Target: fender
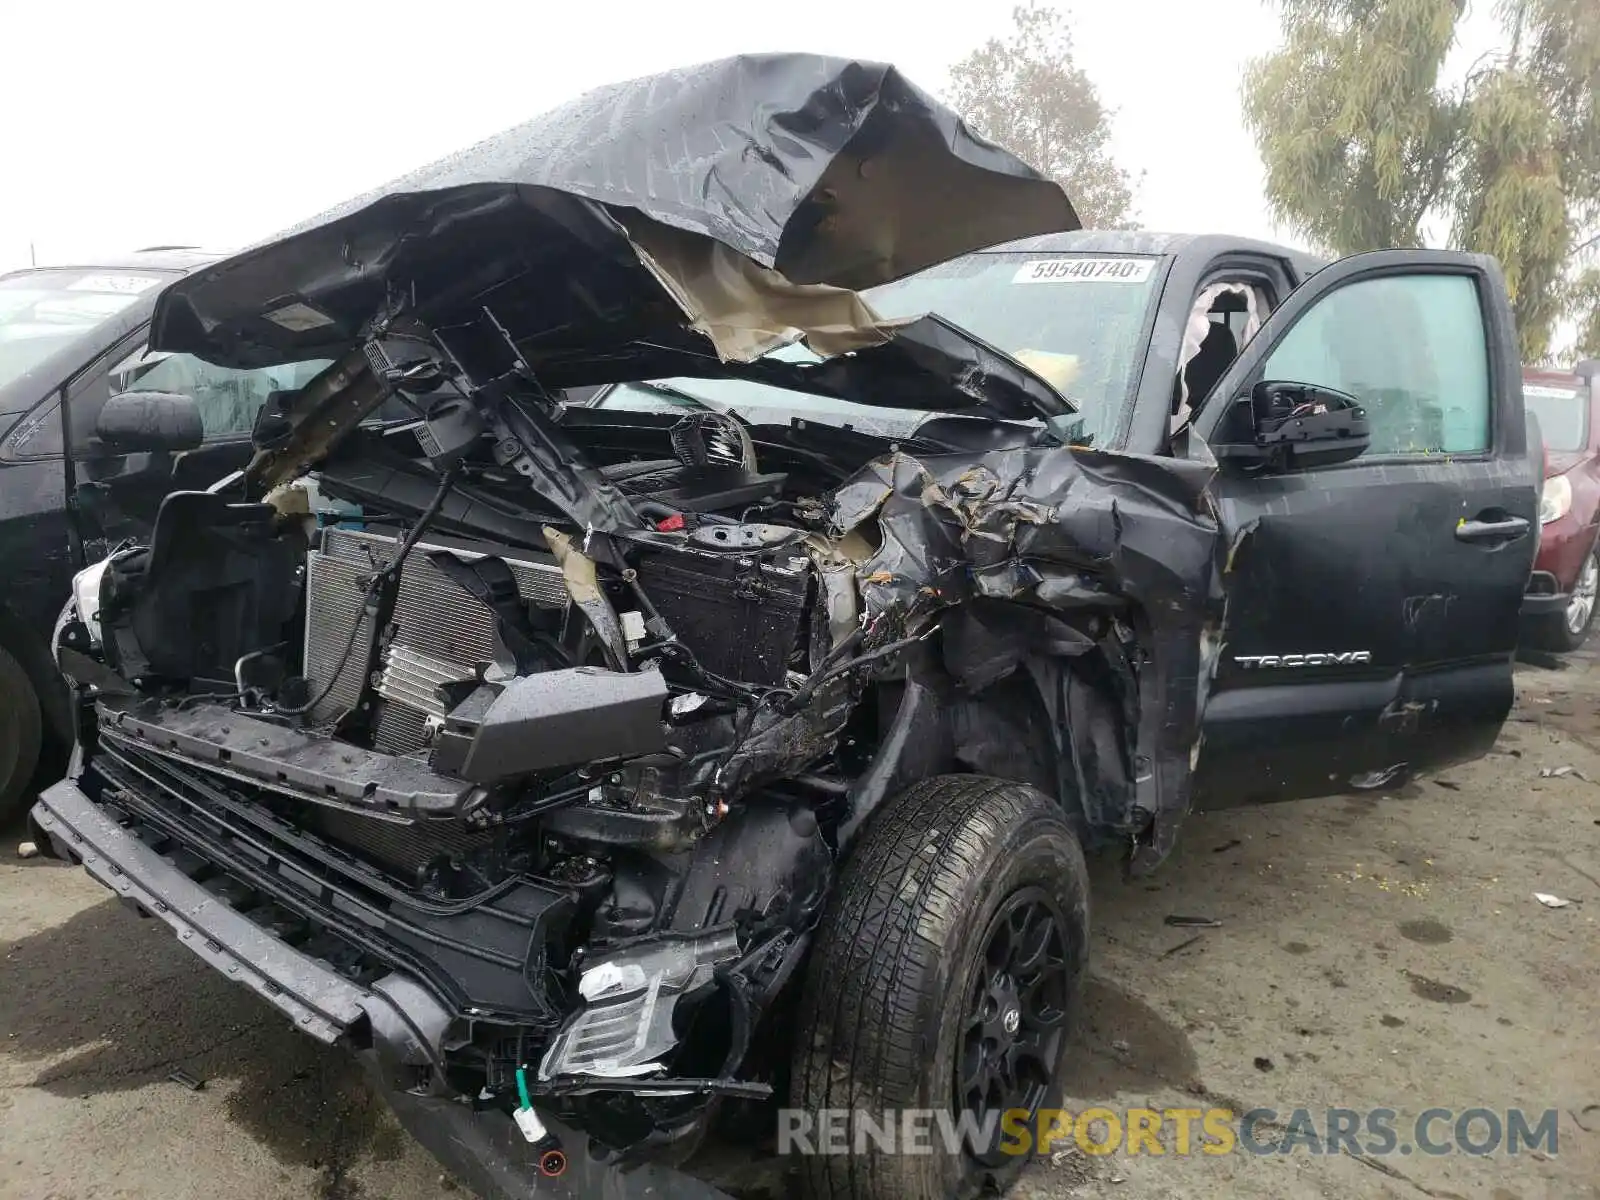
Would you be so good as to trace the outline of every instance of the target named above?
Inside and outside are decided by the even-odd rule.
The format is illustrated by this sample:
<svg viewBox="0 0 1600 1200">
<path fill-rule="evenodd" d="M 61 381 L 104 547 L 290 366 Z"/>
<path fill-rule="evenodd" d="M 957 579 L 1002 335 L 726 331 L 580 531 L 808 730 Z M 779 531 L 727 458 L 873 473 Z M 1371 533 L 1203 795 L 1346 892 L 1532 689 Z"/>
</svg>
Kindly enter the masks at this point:
<svg viewBox="0 0 1600 1200">
<path fill-rule="evenodd" d="M 46 731 L 51 738 L 64 746 L 71 746 L 74 735 L 71 699 L 64 681 L 61 677 L 50 648 L 45 643 L 44 638 L 7 603 L 0 601 L 0 642 L 18 661 L 28 676 L 38 697 Z"/>
</svg>

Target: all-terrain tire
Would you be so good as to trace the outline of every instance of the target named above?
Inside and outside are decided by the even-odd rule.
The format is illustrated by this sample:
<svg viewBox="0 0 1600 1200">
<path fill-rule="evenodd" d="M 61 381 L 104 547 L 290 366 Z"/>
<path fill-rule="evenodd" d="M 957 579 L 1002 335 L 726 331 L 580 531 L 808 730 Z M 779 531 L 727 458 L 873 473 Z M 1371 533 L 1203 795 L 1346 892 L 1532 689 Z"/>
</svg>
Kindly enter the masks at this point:
<svg viewBox="0 0 1600 1200">
<path fill-rule="evenodd" d="M 885 803 L 867 824 L 849 855 L 816 936 L 802 995 L 793 1066 L 791 1105 L 803 1113 L 844 1110 L 878 1117 L 910 1109 L 956 1111 L 956 1069 L 968 1029 L 969 1002 L 991 975 L 984 959 L 994 928 L 1022 909 L 1051 913 L 1063 968 L 1057 974 L 1061 1036 L 1039 1107 L 1058 1106 L 1060 1056 L 1077 1030 L 1088 941 L 1088 884 L 1081 848 L 1058 804 L 1030 786 L 963 774 L 923 780 Z M 986 1163 L 967 1150 L 949 1154 L 935 1133 L 933 1154 L 890 1153 L 851 1133 L 848 1154 L 806 1154 L 801 1165 L 805 1192 L 818 1200 L 941 1200 L 1008 1188 L 1027 1163 L 1021 1154 Z"/>
<path fill-rule="evenodd" d="M 30 677 L 20 664 L 4 647 L 0 645 L 0 825 L 5 825 L 18 815 L 26 802 L 42 744 L 42 715 L 38 697 Z"/>
</svg>

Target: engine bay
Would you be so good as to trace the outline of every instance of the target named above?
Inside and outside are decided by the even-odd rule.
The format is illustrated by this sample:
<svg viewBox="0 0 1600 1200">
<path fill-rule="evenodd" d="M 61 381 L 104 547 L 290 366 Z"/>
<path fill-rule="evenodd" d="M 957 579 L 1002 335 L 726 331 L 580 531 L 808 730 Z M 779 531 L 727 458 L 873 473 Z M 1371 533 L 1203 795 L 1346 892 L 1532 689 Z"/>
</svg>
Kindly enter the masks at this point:
<svg viewBox="0 0 1600 1200">
<path fill-rule="evenodd" d="M 330 958 L 360 982 L 401 966 L 427 979 L 466 1029 L 425 1086 L 453 1094 L 516 1097 L 516 1073 L 618 1149 L 660 1144 L 702 1127 L 715 1097 L 758 1098 L 771 1090 L 742 1073 L 760 1017 L 796 967 L 827 895 L 851 782 L 871 759 L 876 711 L 862 696 L 901 656 L 924 653 L 938 619 L 865 614 L 851 558 L 869 545 L 830 532 L 827 484 L 889 441 L 843 429 L 768 431 L 773 458 L 793 469 L 763 471 L 751 430 L 732 417 L 585 414 L 564 428 L 554 412 L 530 412 L 548 436 L 574 437 L 570 461 L 586 462 L 640 518 L 637 530 L 585 536 L 557 513 L 530 520 L 526 480 L 498 461 L 489 436 L 441 461 L 426 399 L 415 422 L 359 430 L 317 472 L 269 489 L 258 501 L 220 491 L 169 496 L 150 543 L 112 556 L 100 581 L 97 620 L 105 667 L 130 686 L 97 689 L 95 760 L 130 812 L 189 838 L 198 819 L 209 833 L 208 856 L 344 949 Z M 313 516 L 310 491 L 343 504 L 343 520 Z M 90 646 L 87 628 L 69 626 L 62 644 Z"/>
</svg>

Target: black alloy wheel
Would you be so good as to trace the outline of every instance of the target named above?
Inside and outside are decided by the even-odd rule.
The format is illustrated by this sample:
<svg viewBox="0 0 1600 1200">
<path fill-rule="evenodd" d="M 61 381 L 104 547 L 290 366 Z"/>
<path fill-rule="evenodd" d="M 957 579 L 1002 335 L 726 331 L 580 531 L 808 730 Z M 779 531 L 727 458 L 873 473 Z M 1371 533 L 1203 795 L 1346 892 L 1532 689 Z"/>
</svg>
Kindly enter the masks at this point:
<svg viewBox="0 0 1600 1200">
<path fill-rule="evenodd" d="M 1001 1131 L 1000 1121 L 1007 1112 L 1024 1111 L 1028 1128 L 1034 1128 L 1062 1058 L 1071 979 L 1066 952 L 1065 920 L 1049 894 L 1037 886 L 1014 891 L 991 920 L 983 940 L 983 958 L 971 986 L 955 1071 L 954 1108 L 974 1114 L 979 1128 Z M 975 1153 L 984 1167 L 1002 1167 L 1006 1155 L 995 1145 Z"/>
<path fill-rule="evenodd" d="M 1037 1133 L 1039 1111 L 1060 1104 L 1060 1067 L 1077 1025 L 1088 952 L 1088 881 L 1083 856 L 1070 821 L 1058 801 L 1025 784 L 968 774 L 925 778 L 880 805 L 848 848 L 814 941 L 800 1002 L 790 1089 L 791 1115 L 845 1114 L 851 1122 L 846 1153 L 797 1150 L 803 1192 L 814 1200 L 948 1200 L 1004 1192 L 1022 1174 L 1036 1140 L 1018 1141 L 1016 1119 L 1002 1121 L 1008 1110 L 1023 1110 L 1029 1133 Z M 931 1153 L 884 1145 L 864 1136 L 870 1120 L 878 1129 L 907 1117 L 947 1119 L 960 1141 L 937 1139 Z"/>
</svg>

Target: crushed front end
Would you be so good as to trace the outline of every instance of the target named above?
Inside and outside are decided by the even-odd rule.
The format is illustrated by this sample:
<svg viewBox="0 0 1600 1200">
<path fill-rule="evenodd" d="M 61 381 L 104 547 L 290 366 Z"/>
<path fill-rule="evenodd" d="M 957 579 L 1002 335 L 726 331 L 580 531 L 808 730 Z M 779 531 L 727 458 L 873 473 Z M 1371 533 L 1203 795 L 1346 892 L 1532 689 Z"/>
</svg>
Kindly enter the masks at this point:
<svg viewBox="0 0 1600 1200">
<path fill-rule="evenodd" d="M 261 409 L 249 471 L 207 492 L 169 495 L 147 545 L 125 547 L 81 579 L 60 630 L 59 659 L 84 702 L 74 777 L 46 794 L 35 816 L 57 846 L 317 1036 L 362 1047 L 426 1130 L 461 1151 L 493 1116 L 546 1175 L 563 1169 L 572 1130 L 588 1140 L 583 1170 L 690 1156 L 721 1112 L 774 1097 L 791 1050 L 784 1014 L 840 861 L 880 800 L 919 778 L 948 770 L 1004 775 L 1059 797 L 1083 833 L 1160 857 L 1186 807 L 1218 553 L 1204 467 L 1069 448 L 1051 423 L 1072 407 L 1035 373 L 941 318 L 881 323 L 852 291 L 960 250 L 1076 222 L 1062 196 L 894 77 L 804 56 L 724 63 L 633 86 L 656 124 L 668 91 L 748 123 L 750 78 L 794 93 L 757 111 L 818 113 L 872 83 L 836 114 L 829 156 L 781 167 L 782 152 L 695 162 L 724 186 L 752 171 L 743 213 L 690 222 L 675 197 L 708 192 L 704 179 L 619 204 L 561 174 L 616 155 L 646 181 L 654 152 L 592 103 L 553 115 L 517 146 L 586 147 L 578 158 L 533 154 L 524 170 L 494 147 L 171 288 L 158 305 L 153 344 L 239 365 L 330 357 L 321 376 Z M 673 375 L 729 375 L 877 405 L 954 414 L 891 434 L 810 421 L 760 427 L 718 411 L 616 414 L 562 403 L 562 387 Z M 955 157 L 971 187 L 940 202 L 841 186 L 881 160 L 910 178 Z M 825 352 L 816 367 L 765 358 L 772 345 L 804 335 Z M 368 419 L 387 400 L 412 411 L 401 423 Z M 486 1194 L 520 1194 L 492 1172 L 473 1183 Z M 468 1155 L 481 1163 L 508 1152 L 486 1141 Z M 965 247 L 925 231 L 962 228 Z"/>
<path fill-rule="evenodd" d="M 64 625 L 62 661 L 76 680 L 96 680 L 78 785 L 112 818 L 228 906 L 365 992 L 402 984 L 412 1033 L 403 1090 L 516 1111 L 530 1100 L 619 1150 L 644 1154 L 701 1133 L 717 1097 L 763 1098 L 770 1090 L 746 1064 L 759 1020 L 798 963 L 829 886 L 833 855 L 823 824 L 842 801 L 840 743 L 862 683 L 853 658 L 903 637 L 851 620 L 850 639 L 833 642 L 819 597 L 818 552 L 800 528 L 681 520 L 693 530 L 605 540 L 617 560 L 603 568 L 551 526 L 544 551 L 425 531 L 418 515 L 409 535 L 376 523 L 318 528 L 298 513 L 292 486 L 260 505 L 197 492 L 169 496 L 151 544 L 109 560 L 94 602 L 97 639 L 81 619 Z M 305 1026 L 326 1036 L 349 1031 L 320 1016 Z"/>
</svg>

